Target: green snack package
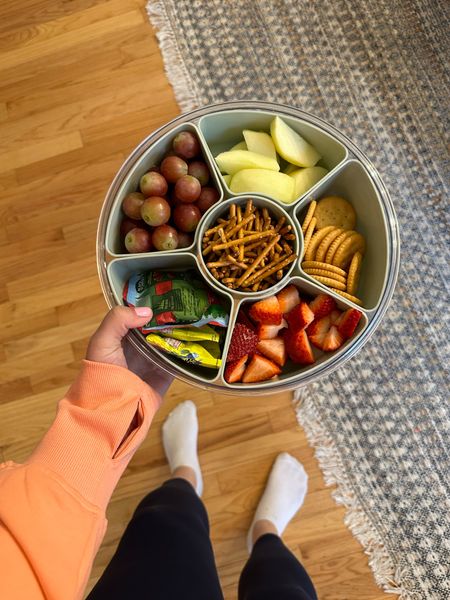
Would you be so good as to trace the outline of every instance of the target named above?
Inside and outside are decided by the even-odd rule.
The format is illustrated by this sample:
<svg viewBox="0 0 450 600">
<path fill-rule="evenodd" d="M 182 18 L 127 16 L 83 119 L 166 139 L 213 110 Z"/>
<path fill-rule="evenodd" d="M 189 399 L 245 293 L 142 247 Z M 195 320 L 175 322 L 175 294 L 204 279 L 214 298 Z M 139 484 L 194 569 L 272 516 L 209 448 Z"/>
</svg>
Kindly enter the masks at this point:
<svg viewBox="0 0 450 600">
<path fill-rule="evenodd" d="M 215 294 L 203 281 L 199 279 L 196 271 L 189 270 L 181 272 L 152 271 L 148 273 L 138 273 L 131 276 L 124 288 L 123 297 L 126 304 L 132 306 L 150 306 L 153 311 L 153 318 L 140 330 L 144 333 L 175 327 L 201 327 L 207 324 L 224 327 L 228 325 L 229 315 Z"/>
</svg>

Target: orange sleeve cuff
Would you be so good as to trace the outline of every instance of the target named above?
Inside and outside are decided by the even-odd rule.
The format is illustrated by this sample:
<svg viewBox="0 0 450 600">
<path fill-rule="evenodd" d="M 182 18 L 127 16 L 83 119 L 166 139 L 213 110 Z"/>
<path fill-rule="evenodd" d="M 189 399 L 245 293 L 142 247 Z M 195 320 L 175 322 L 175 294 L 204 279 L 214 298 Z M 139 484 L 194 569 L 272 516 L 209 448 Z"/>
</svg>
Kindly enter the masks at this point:
<svg viewBox="0 0 450 600">
<path fill-rule="evenodd" d="M 55 421 L 27 462 L 41 465 L 53 471 L 88 501 L 101 508 L 105 508 L 120 477 L 134 453 L 146 436 L 152 419 L 161 402 L 160 396 L 138 377 L 128 370 L 118 366 L 84 360 L 81 371 L 65 397 L 59 404 Z M 124 439 L 136 414 L 138 423 L 136 428 Z"/>
</svg>

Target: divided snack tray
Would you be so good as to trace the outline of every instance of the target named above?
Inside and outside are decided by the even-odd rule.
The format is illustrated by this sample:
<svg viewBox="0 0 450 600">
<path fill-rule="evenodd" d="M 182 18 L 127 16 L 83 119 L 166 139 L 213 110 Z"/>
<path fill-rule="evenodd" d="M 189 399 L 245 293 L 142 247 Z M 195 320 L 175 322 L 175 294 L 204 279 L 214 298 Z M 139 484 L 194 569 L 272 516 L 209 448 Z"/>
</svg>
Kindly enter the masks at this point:
<svg viewBox="0 0 450 600">
<path fill-rule="evenodd" d="M 194 269 L 215 292 L 229 312 L 229 321 L 222 356 L 222 366 L 215 370 L 184 363 L 150 346 L 139 331 L 129 333 L 130 342 L 144 357 L 183 381 L 203 387 L 233 394 L 260 394 L 297 388 L 331 373 L 359 351 L 379 324 L 392 297 L 398 272 L 400 251 L 398 225 L 391 199 L 376 170 L 362 152 L 340 131 L 317 117 L 293 107 L 265 102 L 244 101 L 208 106 L 179 116 L 150 135 L 137 147 L 121 167 L 108 192 L 100 216 L 97 239 L 97 262 L 102 289 L 109 307 L 123 303 L 123 288 L 130 275 L 140 271 Z M 310 202 L 331 195 L 342 196 L 352 203 L 357 215 L 356 230 L 364 236 L 367 248 L 364 257 L 358 294 L 363 303 L 362 317 L 352 338 L 333 353 L 314 351 L 316 362 L 308 366 L 297 365 L 289 361 L 278 378 L 258 383 L 227 383 L 224 378 L 226 356 L 239 308 L 276 293 L 291 283 L 298 287 L 301 296 L 313 296 L 324 293 L 334 296 L 340 310 L 356 307 L 353 303 L 330 290 L 303 271 L 301 264 L 304 242 L 301 225 Z M 220 194 L 220 200 L 203 215 L 195 233 L 194 243 L 190 247 L 168 251 L 128 254 L 123 251 L 119 233 L 122 200 L 129 192 L 138 190 L 140 177 L 153 165 L 158 163 L 170 148 L 174 136 L 181 130 L 190 130 L 197 135 L 201 143 L 203 156 L 210 169 L 213 182 Z M 244 205 L 250 197 L 256 206 L 265 207 L 276 217 L 284 216 L 287 222 L 293 226 L 296 236 L 294 248 L 300 258 L 288 266 L 282 279 L 267 290 L 251 293 L 229 289 L 214 279 L 202 258 L 202 239 L 205 231 L 214 225 L 219 217 L 226 216 L 230 204 Z M 284 204 L 267 196 L 253 193 L 233 194 L 226 184 L 213 157 L 241 141 L 243 129 L 268 131 L 272 119 L 277 115 L 315 147 L 323 157 L 318 164 L 328 169 L 328 174 L 302 196 L 290 204 Z"/>
</svg>

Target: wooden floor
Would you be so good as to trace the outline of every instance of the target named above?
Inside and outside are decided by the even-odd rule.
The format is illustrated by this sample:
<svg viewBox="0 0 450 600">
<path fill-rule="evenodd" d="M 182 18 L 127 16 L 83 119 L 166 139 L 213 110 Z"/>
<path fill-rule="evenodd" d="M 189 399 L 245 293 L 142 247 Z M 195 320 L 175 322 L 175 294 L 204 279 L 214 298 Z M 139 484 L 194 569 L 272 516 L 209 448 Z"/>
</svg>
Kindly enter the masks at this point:
<svg viewBox="0 0 450 600">
<path fill-rule="evenodd" d="M 89 337 L 106 310 L 96 275 L 95 244 L 97 217 L 108 186 L 125 156 L 144 136 L 179 112 L 164 72 L 156 39 L 146 17 L 143 0 L 22 0 L 0 3 L 0 343 L 0 459 L 24 460 L 53 418 L 56 403 L 75 376 Z M 235 597 L 238 576 L 246 558 L 244 536 L 274 457 L 282 450 L 290 451 L 304 463 L 310 478 L 310 490 L 303 509 L 288 528 L 285 540 L 309 570 L 322 600 L 382 600 L 385 596 L 375 585 L 363 551 L 343 524 L 344 511 L 334 504 L 302 431 L 298 428 L 288 394 L 246 399 L 221 396 L 175 383 L 148 436 L 119 485 L 108 510 L 109 530 L 94 566 L 91 583 L 97 578 L 112 554 L 125 525 L 139 499 L 168 476 L 160 439 L 160 426 L 166 414 L 178 401 L 192 397 L 199 407 L 201 460 L 205 475 L 205 500 L 210 514 L 217 561 L 227 600 Z"/>
</svg>

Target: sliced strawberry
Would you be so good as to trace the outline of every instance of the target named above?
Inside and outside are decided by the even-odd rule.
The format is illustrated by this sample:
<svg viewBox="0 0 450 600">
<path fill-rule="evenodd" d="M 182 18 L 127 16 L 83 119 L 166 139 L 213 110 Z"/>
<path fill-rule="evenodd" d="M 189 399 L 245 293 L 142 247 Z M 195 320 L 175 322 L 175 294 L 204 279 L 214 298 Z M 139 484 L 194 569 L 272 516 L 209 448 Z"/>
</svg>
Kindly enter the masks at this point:
<svg viewBox="0 0 450 600">
<path fill-rule="evenodd" d="M 226 362 L 234 362 L 242 358 L 245 354 L 249 354 L 255 351 L 259 340 L 258 337 L 254 331 L 242 323 L 236 323 L 233 332 L 226 360 Z"/>
<path fill-rule="evenodd" d="M 328 332 L 325 336 L 322 349 L 326 352 L 330 352 L 338 349 L 342 344 L 344 340 L 342 336 L 338 330 L 336 326 L 332 325 Z"/>
<path fill-rule="evenodd" d="M 244 373 L 242 380 L 245 383 L 264 381 L 282 373 L 280 367 L 270 360 L 256 353 L 252 358 Z"/>
<path fill-rule="evenodd" d="M 314 319 L 314 314 L 307 304 L 304 302 L 299 303 L 286 315 L 286 319 L 290 328 L 296 330 L 305 329 Z"/>
<path fill-rule="evenodd" d="M 281 336 L 273 339 L 262 340 L 258 343 L 257 350 L 265 356 L 281 366 L 285 365 L 286 359 L 286 352 L 284 340 Z"/>
<path fill-rule="evenodd" d="M 250 329 L 254 330 L 254 325 L 250 319 L 245 309 L 241 307 L 238 313 L 237 318 L 237 322 L 242 323 L 248 327 Z"/>
<path fill-rule="evenodd" d="M 309 307 L 313 312 L 316 318 L 320 318 L 326 315 L 331 313 L 336 307 L 336 301 L 330 296 L 326 294 L 319 294 L 310 302 Z"/>
<path fill-rule="evenodd" d="M 340 333 L 344 339 L 349 339 L 353 335 L 361 317 L 362 313 L 357 309 L 351 308 L 344 312 L 338 323 L 338 329 Z"/>
<path fill-rule="evenodd" d="M 284 337 L 287 353 L 292 361 L 299 364 L 311 364 L 315 362 L 311 347 L 306 333 L 304 329 L 296 331 L 289 329 L 285 331 Z"/>
<path fill-rule="evenodd" d="M 342 313 L 340 310 L 336 309 L 330 313 L 331 324 L 336 325 L 338 324 L 341 317 Z"/>
<path fill-rule="evenodd" d="M 306 332 L 311 343 L 319 349 L 323 349 L 323 345 L 325 337 L 329 330 L 331 325 L 331 315 L 327 315 L 320 319 L 316 319 L 310 324 L 306 330 Z"/>
<path fill-rule="evenodd" d="M 246 368 L 245 364 L 248 358 L 248 353 L 238 360 L 227 364 L 224 375 L 225 379 L 228 383 L 233 383 L 241 381 L 243 375 Z"/>
<path fill-rule="evenodd" d="M 279 302 L 280 308 L 282 313 L 285 314 L 292 310 L 294 307 L 300 303 L 300 298 L 298 290 L 295 285 L 289 285 L 286 287 L 277 294 L 277 298 Z"/>
<path fill-rule="evenodd" d="M 278 336 L 280 330 L 287 327 L 287 322 L 283 319 L 280 325 L 273 325 L 259 324 L 257 327 L 257 334 L 260 340 L 267 339 L 272 339 Z"/>
<path fill-rule="evenodd" d="M 276 296 L 272 296 L 270 297 L 259 301 L 252 305 L 249 312 L 250 317 L 256 322 L 266 324 L 279 325 L 282 321 L 283 316 L 280 307 L 278 300 Z"/>
</svg>

